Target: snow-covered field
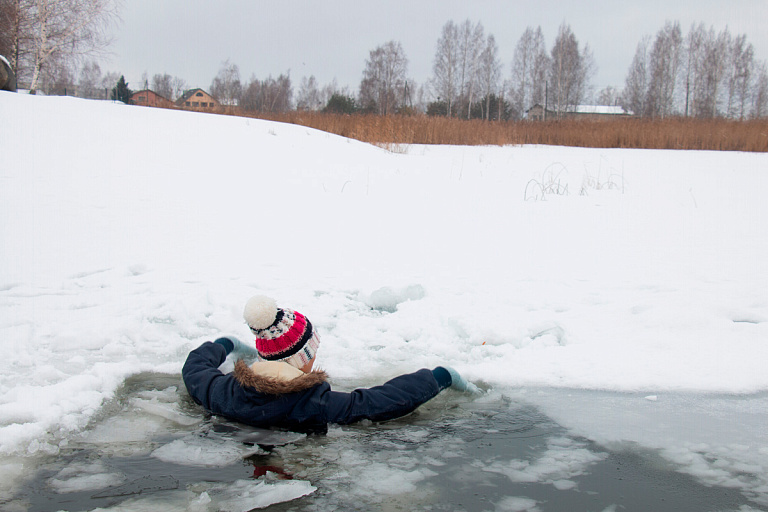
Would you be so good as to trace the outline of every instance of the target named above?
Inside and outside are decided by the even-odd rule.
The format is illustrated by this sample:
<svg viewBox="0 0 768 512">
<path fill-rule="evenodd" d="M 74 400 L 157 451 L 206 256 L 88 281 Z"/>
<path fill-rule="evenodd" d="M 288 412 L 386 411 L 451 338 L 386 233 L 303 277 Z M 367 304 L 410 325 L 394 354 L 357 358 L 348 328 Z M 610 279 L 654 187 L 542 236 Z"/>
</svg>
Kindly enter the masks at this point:
<svg viewBox="0 0 768 512">
<path fill-rule="evenodd" d="M 768 154 L 712 152 L 585 149 L 557 147 L 396 147 L 394 152 L 306 128 L 256 120 L 144 108 L 67 98 L 0 93 L 0 413 L 0 493 L 13 488 L 35 457 L 55 455 L 96 416 L 128 376 L 151 371 L 178 375 L 188 350 L 223 333 L 250 339 L 240 313 L 250 295 L 267 294 L 310 317 L 322 337 L 318 364 L 340 383 L 369 386 L 403 371 L 446 364 L 495 393 L 530 400 L 564 426 L 602 443 L 629 441 L 654 449 L 702 480 L 748 490 L 768 505 L 768 454 L 766 396 L 768 386 Z M 668 428 L 681 396 L 690 396 L 701 409 L 720 410 L 717 427 Z M 611 396 L 595 403 L 595 390 Z"/>
</svg>

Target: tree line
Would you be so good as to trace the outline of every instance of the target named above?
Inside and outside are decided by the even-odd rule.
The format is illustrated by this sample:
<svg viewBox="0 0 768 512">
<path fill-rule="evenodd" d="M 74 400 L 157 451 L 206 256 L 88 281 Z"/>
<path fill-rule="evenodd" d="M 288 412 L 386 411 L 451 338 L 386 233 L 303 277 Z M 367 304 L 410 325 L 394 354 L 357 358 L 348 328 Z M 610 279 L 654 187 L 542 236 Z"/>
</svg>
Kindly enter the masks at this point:
<svg viewBox="0 0 768 512">
<path fill-rule="evenodd" d="M 494 35 L 486 32 L 481 22 L 445 23 L 436 44 L 431 77 L 421 85 L 408 76 L 408 58 L 401 44 L 393 39 L 370 50 L 363 68 L 361 81 L 354 91 L 333 82 L 321 86 L 314 76 L 303 77 L 295 89 L 288 70 L 276 77 L 242 79 L 237 64 L 224 61 L 208 90 L 220 103 L 247 111 L 273 113 L 295 110 L 321 110 L 349 114 L 359 112 L 381 114 L 424 112 L 431 115 L 492 120 L 522 119 L 533 105 L 540 104 L 557 117 L 583 103 L 623 106 L 628 112 L 647 117 L 688 116 L 701 118 L 722 117 L 741 119 L 768 116 L 768 72 L 765 61 L 758 60 L 745 35 L 731 35 L 727 29 L 718 33 L 702 24 L 694 25 L 683 35 L 679 22 L 667 22 L 654 37 L 646 36 L 638 44 L 622 89 L 608 86 L 595 94 L 592 81 L 597 69 L 591 48 L 580 43 L 567 23 L 560 24 L 552 46 L 548 48 L 541 27 L 528 27 L 517 41 L 508 70 L 505 74 Z M 131 91 L 117 72 L 102 73 L 96 57 L 109 46 L 108 29 L 117 17 L 119 0 L 0 0 L 0 53 L 8 57 L 20 84 L 52 94 L 73 94 L 89 98 L 122 98 Z M 148 88 L 173 101 L 189 88 L 186 80 L 166 74 L 143 74 L 139 88 Z"/>
<path fill-rule="evenodd" d="M 627 107 L 638 114 L 651 117 L 692 116 L 701 118 L 724 117 L 739 119 L 765 117 L 768 112 L 768 72 L 765 61 L 756 61 L 753 46 L 744 35 L 732 36 L 727 28 L 717 34 L 713 28 L 707 29 L 703 24 L 693 25 L 685 36 L 678 22 L 669 22 L 652 38 L 647 36 L 639 42 L 626 79 L 622 100 Z"/>
<path fill-rule="evenodd" d="M 390 41 L 370 50 L 356 94 L 338 88 L 335 83 L 321 88 L 314 77 L 303 78 L 294 103 L 289 72 L 263 81 L 253 77 L 247 86 L 239 86 L 239 70 L 227 61 L 210 87 L 215 97 L 250 111 L 283 112 L 295 108 L 301 110 L 323 110 L 344 113 L 363 112 L 381 114 L 423 112 L 433 115 L 487 119 L 521 119 L 533 105 L 540 104 L 557 117 L 585 102 L 623 107 L 627 112 L 644 117 L 680 116 L 702 118 L 724 117 L 736 119 L 759 118 L 768 116 L 768 71 L 765 61 L 756 60 L 753 47 L 745 35 L 732 36 L 727 28 L 719 33 L 701 24 L 694 24 L 684 37 L 679 22 L 667 22 L 654 37 L 646 36 L 639 42 L 622 90 L 608 86 L 594 94 L 592 83 L 597 67 L 589 45 L 581 45 L 568 24 L 561 24 L 553 44 L 548 51 L 541 27 L 528 27 L 517 42 L 506 78 L 493 34 L 486 34 L 481 23 L 467 20 L 460 24 L 450 21 L 444 25 L 436 46 L 431 78 L 423 85 L 408 77 L 408 59 L 400 42 Z"/>
<path fill-rule="evenodd" d="M 516 48 L 510 79 L 504 79 L 498 46 L 492 33 L 486 35 L 483 24 L 467 20 L 460 24 L 450 21 L 443 26 L 433 62 L 433 76 L 424 84 L 417 84 L 408 74 L 408 58 L 400 42 L 388 41 L 370 51 L 365 63 L 359 88 L 353 93 L 347 88 L 340 89 L 335 82 L 321 87 L 314 76 L 302 78 L 294 101 L 289 72 L 262 80 L 252 76 L 247 84 L 241 82 L 238 65 L 225 61 L 211 85 L 211 94 L 224 105 L 237 105 L 244 110 L 274 113 L 292 110 L 321 110 L 346 114 L 362 112 L 382 115 L 421 112 L 434 115 L 492 120 L 522 118 L 532 104 L 550 102 L 549 106 L 555 113 L 562 113 L 580 103 L 589 92 L 589 82 L 596 69 L 589 46 L 581 47 L 568 24 L 561 25 L 551 53 L 546 51 L 541 28 L 526 30 Z"/>
</svg>

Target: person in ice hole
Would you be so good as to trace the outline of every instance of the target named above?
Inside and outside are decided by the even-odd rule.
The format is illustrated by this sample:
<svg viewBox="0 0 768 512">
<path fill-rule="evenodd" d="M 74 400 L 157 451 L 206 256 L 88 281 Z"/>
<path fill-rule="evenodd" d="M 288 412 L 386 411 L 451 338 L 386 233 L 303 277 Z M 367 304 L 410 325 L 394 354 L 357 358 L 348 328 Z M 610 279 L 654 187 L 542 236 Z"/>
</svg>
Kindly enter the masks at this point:
<svg viewBox="0 0 768 512">
<path fill-rule="evenodd" d="M 309 319 L 297 311 L 278 307 L 273 299 L 263 296 L 251 297 L 245 306 L 244 318 L 255 337 L 255 347 L 250 347 L 231 336 L 205 342 L 189 354 L 182 370 L 183 380 L 192 399 L 211 413 L 239 422 L 261 428 L 277 427 L 300 432 L 326 433 L 328 424 L 348 424 L 362 420 L 383 421 L 404 416 L 449 387 L 462 391 L 476 392 L 478 388 L 464 379 L 453 369 L 444 365 L 399 376 L 379 386 L 346 392 L 332 391 L 325 371 L 313 369 L 320 340 Z M 233 373 L 225 374 L 218 369 L 230 354 L 238 358 Z M 259 358 L 250 366 L 243 361 L 242 356 Z"/>
</svg>

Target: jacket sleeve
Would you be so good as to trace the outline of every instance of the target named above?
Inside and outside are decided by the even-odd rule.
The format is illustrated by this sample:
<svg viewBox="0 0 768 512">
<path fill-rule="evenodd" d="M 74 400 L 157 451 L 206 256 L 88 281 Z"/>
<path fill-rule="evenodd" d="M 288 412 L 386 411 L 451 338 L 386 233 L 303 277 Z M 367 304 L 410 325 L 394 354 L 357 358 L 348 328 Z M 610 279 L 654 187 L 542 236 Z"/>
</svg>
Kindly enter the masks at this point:
<svg viewBox="0 0 768 512">
<path fill-rule="evenodd" d="M 380 386 L 364 389 L 358 389 L 350 393 L 327 391 L 324 395 L 321 403 L 321 407 L 326 415 L 325 422 L 340 424 L 347 424 L 366 419 L 374 421 L 385 421 L 406 415 L 438 394 L 445 387 L 437 381 L 432 371 L 425 368 L 414 373 L 399 376 Z"/>
<path fill-rule="evenodd" d="M 216 387 L 226 386 L 227 377 L 217 368 L 225 361 L 227 355 L 226 350 L 221 344 L 206 342 L 189 354 L 182 370 L 182 377 L 189 393 L 195 402 L 202 405 L 206 409 L 210 411 L 215 410 L 212 398 L 215 394 Z"/>
</svg>

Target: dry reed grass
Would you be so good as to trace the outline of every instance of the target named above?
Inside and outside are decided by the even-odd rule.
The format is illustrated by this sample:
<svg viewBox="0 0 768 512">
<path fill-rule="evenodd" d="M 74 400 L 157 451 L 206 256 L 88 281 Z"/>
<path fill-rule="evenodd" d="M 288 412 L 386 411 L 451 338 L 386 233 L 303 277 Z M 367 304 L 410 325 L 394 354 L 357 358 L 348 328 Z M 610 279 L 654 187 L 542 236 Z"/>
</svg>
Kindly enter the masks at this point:
<svg viewBox="0 0 768 512">
<path fill-rule="evenodd" d="M 586 120 L 566 120 L 539 122 L 491 122 L 419 115 L 408 116 L 346 115 L 296 111 L 280 114 L 249 114 L 249 116 L 301 125 L 370 143 L 383 145 L 432 144 L 465 145 L 511 145 L 534 144 L 608 148 L 629 148 L 768 152 L 768 120 L 737 121 L 721 119 L 702 120 L 680 118 L 654 119 Z"/>
</svg>

